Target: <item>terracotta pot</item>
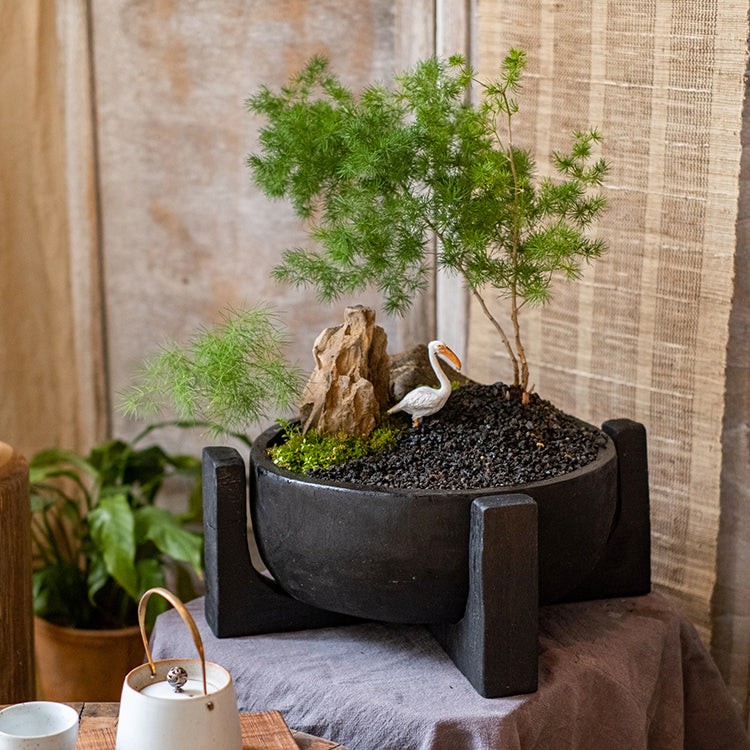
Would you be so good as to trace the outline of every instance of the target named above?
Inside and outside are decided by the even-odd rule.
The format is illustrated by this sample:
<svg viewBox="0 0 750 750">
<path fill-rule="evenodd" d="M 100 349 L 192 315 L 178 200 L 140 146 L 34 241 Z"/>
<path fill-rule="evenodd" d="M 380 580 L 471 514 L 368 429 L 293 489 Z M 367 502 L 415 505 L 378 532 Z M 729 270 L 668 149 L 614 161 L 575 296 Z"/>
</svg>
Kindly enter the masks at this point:
<svg viewBox="0 0 750 750">
<path fill-rule="evenodd" d="M 35 616 L 34 626 L 37 681 L 37 693 L 41 699 L 64 702 L 114 702 L 119 701 L 125 675 L 144 661 L 144 648 L 138 626 L 111 630 L 89 630 L 60 627 Z"/>
</svg>

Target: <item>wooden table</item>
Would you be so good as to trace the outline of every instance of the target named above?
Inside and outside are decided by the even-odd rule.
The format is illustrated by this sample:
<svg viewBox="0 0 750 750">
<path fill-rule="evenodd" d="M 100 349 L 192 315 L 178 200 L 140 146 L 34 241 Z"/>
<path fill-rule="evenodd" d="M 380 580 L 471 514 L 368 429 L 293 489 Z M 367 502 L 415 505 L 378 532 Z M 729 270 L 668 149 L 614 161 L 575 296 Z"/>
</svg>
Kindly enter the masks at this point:
<svg viewBox="0 0 750 750">
<path fill-rule="evenodd" d="M 86 703 L 73 703 L 69 704 L 77 710 L 81 718 L 110 720 L 119 716 L 119 703 L 106 703 L 88 702 Z M 317 737 L 297 731 L 291 730 L 295 741 L 301 750 L 348 750 L 345 746 Z"/>
</svg>

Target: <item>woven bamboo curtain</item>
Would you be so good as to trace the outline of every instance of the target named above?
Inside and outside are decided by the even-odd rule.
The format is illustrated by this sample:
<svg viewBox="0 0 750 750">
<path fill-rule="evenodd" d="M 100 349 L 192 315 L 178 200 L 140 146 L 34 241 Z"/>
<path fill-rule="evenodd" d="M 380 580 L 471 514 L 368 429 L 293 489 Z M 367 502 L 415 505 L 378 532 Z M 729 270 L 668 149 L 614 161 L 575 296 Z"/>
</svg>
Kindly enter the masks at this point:
<svg viewBox="0 0 750 750">
<path fill-rule="evenodd" d="M 628 2 L 479 0 L 478 55 L 481 76 L 492 76 L 509 46 L 525 48 L 529 58 L 515 141 L 534 150 L 540 173 L 548 172 L 550 151 L 567 147 L 572 129 L 597 125 L 604 134 L 603 151 L 613 166 L 606 185 L 610 208 L 598 231 L 610 243 L 608 256 L 589 268 L 579 283 L 560 282 L 550 306 L 528 315 L 525 323 L 532 375 L 538 393 L 565 410 L 595 423 L 623 415 L 643 422 L 648 430 L 653 539 L 653 579 L 676 600 L 709 642 L 711 631 L 711 599 L 715 587 L 722 462 L 722 423 L 725 407 L 725 368 L 735 260 L 743 93 L 746 53 L 748 2 L 737 0 L 632 0 Z M 511 377 L 502 347 L 477 307 L 471 308 L 469 326 L 469 364 L 472 376 L 487 382 Z"/>
</svg>

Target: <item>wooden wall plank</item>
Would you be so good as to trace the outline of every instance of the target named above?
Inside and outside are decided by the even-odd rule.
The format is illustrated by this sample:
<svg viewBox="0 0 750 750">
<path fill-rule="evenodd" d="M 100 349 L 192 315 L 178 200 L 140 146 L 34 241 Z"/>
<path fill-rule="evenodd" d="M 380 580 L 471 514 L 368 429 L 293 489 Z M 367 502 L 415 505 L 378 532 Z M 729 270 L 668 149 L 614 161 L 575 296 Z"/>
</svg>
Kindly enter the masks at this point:
<svg viewBox="0 0 750 750">
<path fill-rule="evenodd" d="M 102 271 L 100 261 L 96 134 L 93 127 L 94 122 L 90 41 L 89 37 L 90 5 L 87 0 L 57 0 L 57 25 L 60 50 L 60 66 L 64 96 L 65 173 L 68 221 L 68 244 L 70 256 L 70 283 L 72 306 L 74 349 L 76 357 L 79 404 L 78 416 L 82 431 L 81 440 L 87 447 L 109 434 L 109 403 L 105 349 L 105 313 L 102 297 Z"/>
<path fill-rule="evenodd" d="M 435 0 L 396 0 L 394 5 L 395 19 L 395 35 L 394 68 L 398 71 L 409 69 L 419 61 L 435 54 L 435 33 L 436 15 Z M 422 343 L 426 343 L 437 336 L 436 282 L 434 268 L 424 293 L 414 300 L 413 307 L 399 322 L 399 331 L 404 349 Z M 434 239 L 430 245 L 434 253 Z"/>
<path fill-rule="evenodd" d="M 326 54 L 346 84 L 359 88 L 374 80 L 388 81 L 394 68 L 395 20 L 393 0 L 299 2 L 295 0 L 235 2 L 229 0 L 169 2 L 132 2 L 109 0 L 92 4 L 100 159 L 103 253 L 111 399 L 115 402 L 143 356 L 156 350 L 165 338 L 183 339 L 197 327 L 216 321 L 222 308 L 270 300 L 280 310 L 295 339 L 292 355 L 305 369 L 312 369 L 311 346 L 321 329 L 341 322 L 344 305 L 362 301 L 379 308 L 378 296 L 370 294 L 329 307 L 318 304 L 310 289 L 294 290 L 269 280 L 269 272 L 283 249 L 308 242 L 288 205 L 270 202 L 252 186 L 244 158 L 257 147 L 257 131 L 262 122 L 246 112 L 242 101 L 262 85 L 279 86 L 314 53 Z M 389 351 L 398 351 L 401 338 L 396 321 L 378 315 L 389 334 Z M 113 432 L 128 435 L 139 428 L 113 410 Z"/>
<path fill-rule="evenodd" d="M 438 271 L 436 279 L 436 318 L 437 336 L 451 347 L 461 359 L 465 369 L 471 368 L 467 358 L 469 295 L 465 289 L 462 277 Z M 475 3 L 471 0 L 436 0 L 436 22 L 435 26 L 436 54 L 442 57 L 449 57 L 454 54 L 462 54 L 471 64 L 475 63 L 472 41 L 472 31 L 476 12 Z"/>
<path fill-rule="evenodd" d="M 746 250 L 750 245 L 750 101 L 746 88 L 741 135 L 742 151 L 740 166 L 738 213 L 736 230 L 738 251 L 735 257 L 733 306 L 730 314 L 727 356 L 725 405 L 722 435 L 721 510 L 718 544 L 717 579 L 712 602 L 713 627 L 711 651 L 733 696 L 743 711 L 750 729 L 750 574 L 750 254 Z"/>
</svg>

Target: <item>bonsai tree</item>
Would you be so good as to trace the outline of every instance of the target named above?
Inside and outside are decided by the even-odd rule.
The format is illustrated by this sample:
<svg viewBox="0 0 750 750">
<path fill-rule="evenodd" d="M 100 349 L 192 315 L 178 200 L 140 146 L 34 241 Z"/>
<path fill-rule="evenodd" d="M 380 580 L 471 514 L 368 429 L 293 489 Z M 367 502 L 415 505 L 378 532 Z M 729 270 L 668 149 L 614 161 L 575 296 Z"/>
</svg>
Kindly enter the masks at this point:
<svg viewBox="0 0 750 750">
<path fill-rule="evenodd" d="M 201 463 L 196 457 L 168 455 L 158 444 L 140 448 L 141 443 L 158 425 L 151 425 L 132 441 L 110 440 L 95 446 L 86 457 L 69 450 L 55 448 L 38 452 L 30 461 L 31 501 L 32 505 L 33 595 L 35 615 L 58 625 L 83 629 L 118 628 L 136 624 L 137 601 L 148 588 L 165 585 L 167 571 L 171 569 L 179 595 L 187 600 L 196 596 L 191 580 L 202 571 L 203 536 L 189 526 L 202 520 L 201 486 Z M 190 509 L 182 517 L 154 504 L 166 478 L 180 475 L 189 481 Z"/>
<path fill-rule="evenodd" d="M 432 57 L 396 78 L 393 90 L 374 84 L 357 96 L 330 73 L 327 60 L 316 56 L 277 93 L 265 87 L 247 101 L 249 111 L 265 116 L 268 124 L 260 130 L 260 153 L 248 157 L 254 181 L 270 198 L 287 198 L 321 249 L 288 249 L 273 272 L 276 279 L 315 287 L 321 299 L 329 302 L 374 284 L 382 294 L 386 312 L 405 313 L 424 284 L 433 264 L 461 277 L 502 340 L 513 367 L 513 381 L 527 401 L 529 392 L 529 373 L 520 320 L 522 308 L 549 300 L 551 281 L 558 272 L 570 279 L 580 276 L 582 263 L 602 254 L 604 243 L 587 237 L 586 230 L 605 208 L 605 198 L 596 191 L 608 169 L 606 161 L 592 157 L 600 136 L 596 129 L 575 132 L 569 153 L 552 153 L 557 176 L 536 178 L 533 156 L 514 142 L 514 119 L 526 56 L 521 50 L 510 50 L 497 80 L 481 83 L 462 57 L 454 56 L 447 62 Z M 507 299 L 509 324 L 498 320 L 487 303 L 493 295 Z M 469 102 L 470 85 L 477 84 L 482 95 L 475 106 Z"/>
<path fill-rule="evenodd" d="M 533 156 L 514 142 L 514 117 L 526 58 L 522 51 L 510 50 L 497 80 L 482 83 L 461 57 L 426 60 L 396 78 L 393 89 L 374 84 L 357 96 L 330 73 L 327 60 L 316 56 L 277 93 L 265 87 L 247 101 L 249 109 L 268 120 L 260 132 L 260 152 L 247 160 L 256 183 L 270 198 L 289 199 L 319 248 L 286 250 L 273 273 L 277 280 L 315 287 L 321 299 L 329 302 L 374 284 L 381 292 L 386 312 L 405 313 L 435 266 L 460 276 L 502 339 L 513 367 L 514 389 L 525 403 L 532 390 L 520 319 L 522 308 L 547 301 L 554 276 L 579 277 L 583 263 L 602 254 L 605 244 L 586 233 L 605 208 L 605 198 L 597 191 L 607 171 L 607 162 L 593 155 L 601 136 L 595 129 L 574 132 L 569 153 L 552 153 L 556 176 L 537 177 Z M 283 335 L 265 307 L 228 315 L 223 325 L 197 334 L 186 346 L 171 344 L 144 366 L 140 380 L 127 394 L 124 411 L 149 415 L 171 401 L 181 419 L 203 419 L 222 431 L 241 429 L 267 415 L 266 408 L 287 409 L 298 393 L 299 375 L 282 356 Z M 501 320 L 490 308 L 492 296 L 507 299 L 508 318 Z M 481 95 L 476 106 L 468 100 L 471 86 L 478 85 Z"/>
</svg>

